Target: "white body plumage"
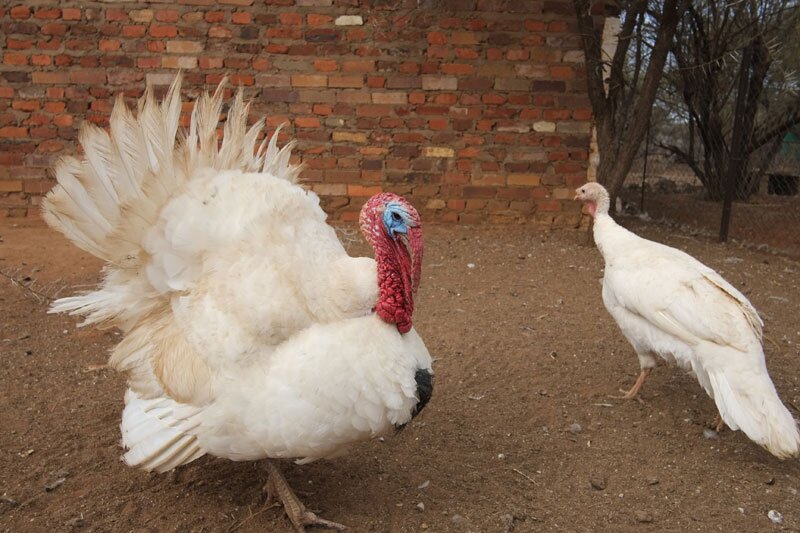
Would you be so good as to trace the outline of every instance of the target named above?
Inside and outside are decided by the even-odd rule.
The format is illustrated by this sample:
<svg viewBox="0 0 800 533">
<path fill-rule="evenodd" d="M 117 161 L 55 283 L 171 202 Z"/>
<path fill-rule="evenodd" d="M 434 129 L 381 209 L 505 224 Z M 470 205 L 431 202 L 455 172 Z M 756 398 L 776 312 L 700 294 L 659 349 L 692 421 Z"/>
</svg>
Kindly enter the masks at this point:
<svg viewBox="0 0 800 533">
<path fill-rule="evenodd" d="M 87 125 L 81 136 L 87 160 L 65 159 L 56 170 L 59 182 L 44 203 L 46 220 L 82 248 L 107 261 L 104 283 L 98 290 L 56 301 L 52 311 L 86 315 L 86 323 L 112 323 L 126 334 L 111 356 L 111 366 L 129 374 L 122 428 L 127 464 L 163 472 L 208 453 L 229 459 L 296 458 L 306 461 L 337 455 L 354 442 L 373 437 L 410 421 L 420 399 L 416 372 L 431 372 L 431 357 L 414 329 L 403 335 L 371 312 L 379 295 L 375 260 L 349 257 L 330 226 L 316 196 L 294 183 L 297 169 L 289 164 L 290 145 L 279 151 L 276 146 L 277 134 L 254 150 L 263 121 L 246 130 L 247 108 L 239 94 L 228 112 L 223 141 L 219 146 L 216 133 L 223 93 L 201 97 L 195 107 L 187 140 L 175 144 L 181 105 L 177 80 L 159 107 L 148 90 L 135 119 L 118 100 L 111 121 L 111 135 Z"/>
<path fill-rule="evenodd" d="M 780 400 L 767 371 L 762 345 L 762 321 L 747 298 L 714 271 L 682 251 L 644 239 L 617 225 L 609 215 L 598 211 L 595 218 L 594 238 L 605 260 L 602 296 L 604 304 L 636 351 L 643 369 L 655 367 L 658 356 L 690 372 L 715 402 L 723 421 L 732 429 L 741 430 L 751 439 L 782 459 L 800 453 L 800 436 L 796 422 Z"/>
</svg>

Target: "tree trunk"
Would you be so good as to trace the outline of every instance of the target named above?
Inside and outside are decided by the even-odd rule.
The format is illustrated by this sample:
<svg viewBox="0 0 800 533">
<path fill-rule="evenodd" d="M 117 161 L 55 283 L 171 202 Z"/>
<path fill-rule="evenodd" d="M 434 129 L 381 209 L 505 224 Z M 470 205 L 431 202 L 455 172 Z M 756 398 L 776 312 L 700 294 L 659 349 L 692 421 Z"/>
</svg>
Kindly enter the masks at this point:
<svg viewBox="0 0 800 533">
<path fill-rule="evenodd" d="M 587 83 L 595 120 L 600 159 L 597 178 L 608 189 L 613 201 L 619 194 L 643 139 L 649 122 L 652 108 L 666 61 L 680 17 L 689 0 L 665 0 L 659 23 L 656 41 L 649 54 L 649 62 L 641 86 L 626 88 L 637 93 L 634 105 L 626 107 L 625 76 L 626 63 L 625 56 L 631 39 L 642 39 L 635 27 L 637 20 L 644 20 L 638 16 L 648 7 L 645 1 L 634 2 L 627 13 L 620 37 L 619 45 L 612 62 L 610 75 L 611 83 L 607 94 L 603 85 L 601 48 L 598 33 L 590 13 L 588 0 L 574 0 L 575 7 L 587 62 Z"/>
</svg>

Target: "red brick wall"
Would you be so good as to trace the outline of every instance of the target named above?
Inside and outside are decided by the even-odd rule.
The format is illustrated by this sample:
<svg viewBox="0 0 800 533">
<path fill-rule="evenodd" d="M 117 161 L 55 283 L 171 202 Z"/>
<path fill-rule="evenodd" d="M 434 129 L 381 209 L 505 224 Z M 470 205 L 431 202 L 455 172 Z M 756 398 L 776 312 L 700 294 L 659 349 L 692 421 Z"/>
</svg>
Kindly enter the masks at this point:
<svg viewBox="0 0 800 533">
<path fill-rule="evenodd" d="M 47 170 L 58 155 L 76 153 L 78 128 L 85 119 L 106 126 L 114 95 L 123 91 L 131 98 L 139 96 L 146 83 L 166 85 L 180 67 L 184 70 L 186 91 L 195 95 L 197 87 L 214 86 L 226 72 L 254 99 L 253 116 L 267 114 L 270 128 L 288 121 L 287 134 L 300 142 L 296 154 L 307 165 L 302 178 L 322 197 L 324 206 L 336 218 L 353 220 L 366 197 L 383 188 L 407 195 L 427 220 L 472 223 L 534 220 L 545 225 L 575 225 L 580 209 L 569 200 L 572 189 L 585 179 L 591 114 L 585 91 L 585 72 L 571 0 L 421 0 L 365 0 L 254 0 L 38 1 L 0 6 L 0 216 L 35 216 L 39 198 L 52 186 Z"/>
</svg>

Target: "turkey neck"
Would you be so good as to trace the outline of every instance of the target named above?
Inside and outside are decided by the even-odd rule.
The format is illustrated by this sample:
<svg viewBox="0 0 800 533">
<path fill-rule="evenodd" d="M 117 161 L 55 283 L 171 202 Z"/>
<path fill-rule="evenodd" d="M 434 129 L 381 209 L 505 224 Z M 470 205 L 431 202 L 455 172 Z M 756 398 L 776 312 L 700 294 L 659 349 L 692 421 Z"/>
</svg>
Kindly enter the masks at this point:
<svg viewBox="0 0 800 533">
<path fill-rule="evenodd" d="M 377 267 L 379 294 L 375 309 L 379 317 L 387 323 L 395 324 L 400 333 L 406 333 L 412 328 L 413 299 L 411 259 L 403 246 L 400 242 L 384 237 L 375 243 L 375 255 Z"/>
</svg>

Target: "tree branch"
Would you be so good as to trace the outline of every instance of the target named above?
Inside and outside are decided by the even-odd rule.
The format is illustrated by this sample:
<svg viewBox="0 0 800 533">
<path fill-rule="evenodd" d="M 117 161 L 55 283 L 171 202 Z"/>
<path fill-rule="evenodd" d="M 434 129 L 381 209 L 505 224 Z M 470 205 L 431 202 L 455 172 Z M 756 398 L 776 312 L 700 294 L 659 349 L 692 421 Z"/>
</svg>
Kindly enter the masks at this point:
<svg viewBox="0 0 800 533">
<path fill-rule="evenodd" d="M 608 100 L 613 103 L 619 101 L 619 93 L 624 88 L 625 82 L 625 60 L 630 43 L 634 35 L 634 31 L 637 22 L 647 6 L 646 0 L 637 0 L 632 7 L 627 10 L 624 21 L 619 33 L 617 46 L 611 64 Z M 636 90 L 634 86 L 633 91 Z"/>
<path fill-rule="evenodd" d="M 669 151 L 680 158 L 683 162 L 689 166 L 703 184 L 707 183 L 707 177 L 704 171 L 699 166 L 693 156 L 674 145 L 667 145 L 660 143 L 656 143 L 657 146 L 661 148 Z"/>
<path fill-rule="evenodd" d="M 600 122 L 606 120 L 607 110 L 603 76 L 603 63 L 601 41 L 601 34 L 595 26 L 589 0 L 573 0 L 578 23 L 578 30 L 581 36 L 587 68 L 587 82 L 588 94 L 596 121 Z"/>
<path fill-rule="evenodd" d="M 673 39 L 680 18 L 687 6 L 689 0 L 665 0 L 656 39 L 641 87 L 638 91 L 637 101 L 621 135 L 620 149 L 615 158 L 610 175 L 606 179 L 610 179 L 611 197 L 618 195 L 631 164 L 645 134 L 652 110 L 652 106 L 659 86 L 667 56 L 672 46 Z M 612 156 L 601 152 L 601 158 Z"/>
<path fill-rule="evenodd" d="M 800 123 L 800 97 L 791 104 L 788 109 L 781 114 L 782 120 L 770 127 L 763 126 L 754 130 L 753 138 L 748 149 L 752 151 L 757 149 L 766 144 L 778 136 L 783 134 L 796 125 Z"/>
</svg>

